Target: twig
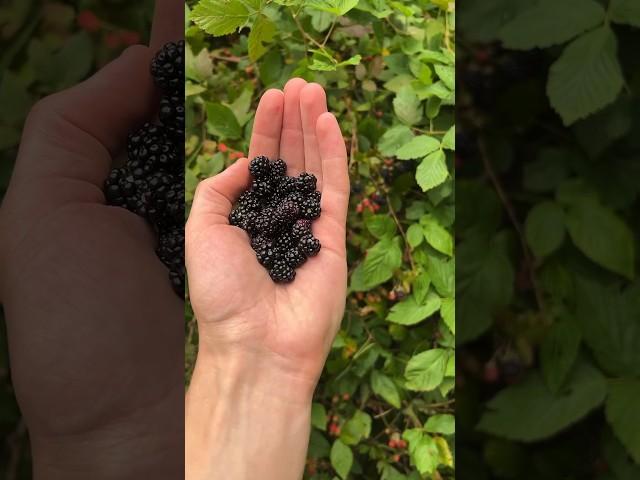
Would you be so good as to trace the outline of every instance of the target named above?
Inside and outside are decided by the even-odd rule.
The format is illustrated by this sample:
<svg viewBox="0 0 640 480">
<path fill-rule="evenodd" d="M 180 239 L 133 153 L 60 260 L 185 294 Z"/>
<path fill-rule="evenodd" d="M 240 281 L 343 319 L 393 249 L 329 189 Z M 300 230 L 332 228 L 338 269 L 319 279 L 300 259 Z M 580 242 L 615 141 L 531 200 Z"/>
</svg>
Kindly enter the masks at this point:
<svg viewBox="0 0 640 480">
<path fill-rule="evenodd" d="M 328 41 L 334 29 L 337 22 L 338 17 L 336 16 L 334 20 L 329 29 L 329 30 L 322 43 L 323 48 L 324 47 Z"/>
<path fill-rule="evenodd" d="M 247 58 L 248 57 L 241 57 L 233 56 L 227 57 L 214 54 L 210 54 L 210 57 L 213 59 L 230 62 L 234 63 L 238 63 Z"/>
<path fill-rule="evenodd" d="M 545 303 L 534 272 L 535 268 L 535 264 L 533 258 L 526 242 L 526 238 L 517 217 L 515 210 L 501 184 L 494 170 L 490 160 L 483 140 L 479 138 L 478 143 L 479 150 L 485 170 L 518 236 L 522 251 L 524 256 L 527 272 L 534 290 L 536 301 L 538 308 L 541 312 L 546 312 Z"/>
</svg>

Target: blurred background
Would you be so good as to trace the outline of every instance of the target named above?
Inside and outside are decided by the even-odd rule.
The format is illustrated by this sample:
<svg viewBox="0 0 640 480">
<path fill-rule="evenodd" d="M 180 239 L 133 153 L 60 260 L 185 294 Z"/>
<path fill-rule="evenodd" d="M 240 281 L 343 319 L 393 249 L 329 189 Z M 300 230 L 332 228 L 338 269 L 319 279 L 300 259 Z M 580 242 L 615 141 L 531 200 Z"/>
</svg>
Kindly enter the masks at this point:
<svg viewBox="0 0 640 480">
<path fill-rule="evenodd" d="M 127 46 L 146 42 L 150 30 L 154 0 L 129 1 L 125 0 L 78 0 L 60 1 L 38 0 L 4 0 L 0 8 L 0 201 L 8 184 L 16 156 L 23 123 L 32 105 L 45 96 L 77 84 L 122 52 Z M 6 333 L 0 307 L 0 477 L 8 479 L 31 479 L 31 469 L 28 438 L 12 390 L 6 343 Z"/>
</svg>

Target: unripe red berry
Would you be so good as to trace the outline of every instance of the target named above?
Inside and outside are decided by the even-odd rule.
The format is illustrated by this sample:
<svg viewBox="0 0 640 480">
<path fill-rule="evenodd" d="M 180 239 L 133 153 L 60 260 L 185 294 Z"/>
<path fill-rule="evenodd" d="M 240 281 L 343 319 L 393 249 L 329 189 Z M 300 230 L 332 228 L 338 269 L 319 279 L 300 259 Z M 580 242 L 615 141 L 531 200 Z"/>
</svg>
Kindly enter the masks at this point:
<svg viewBox="0 0 640 480">
<path fill-rule="evenodd" d="M 76 18 L 78 24 L 80 28 L 88 32 L 94 32 L 98 31 L 101 27 L 101 22 L 99 18 L 92 11 L 88 10 L 83 11 L 79 12 Z"/>
</svg>

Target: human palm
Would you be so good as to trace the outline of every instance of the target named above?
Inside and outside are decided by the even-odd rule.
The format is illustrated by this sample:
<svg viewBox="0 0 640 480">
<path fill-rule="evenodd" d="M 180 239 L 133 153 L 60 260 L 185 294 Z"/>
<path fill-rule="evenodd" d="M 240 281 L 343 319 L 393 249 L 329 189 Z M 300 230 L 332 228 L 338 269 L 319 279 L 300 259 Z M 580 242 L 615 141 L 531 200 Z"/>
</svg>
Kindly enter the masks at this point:
<svg viewBox="0 0 640 480">
<path fill-rule="evenodd" d="M 321 252 L 298 269 L 295 280 L 288 284 L 275 284 L 268 273 L 257 261 L 244 231 L 228 224 L 228 216 L 233 202 L 250 183 L 247 159 L 241 159 L 218 176 L 200 182 L 186 230 L 186 260 L 191 301 L 199 324 L 200 348 L 223 354 L 238 350 L 250 353 L 267 362 L 273 359 L 293 367 L 312 378 L 318 375 L 343 314 L 347 274 L 345 240 L 345 226 L 349 187 L 346 152 L 343 138 L 334 116 L 327 112 L 325 95 L 321 86 L 296 78 L 288 82 L 283 92 L 271 89 L 263 95 L 256 113 L 249 156 L 265 155 L 272 159 L 281 158 L 287 162 L 289 176 L 306 171 L 316 175 L 321 196 L 322 215 L 313 225 L 313 233 L 322 243 Z"/>
</svg>

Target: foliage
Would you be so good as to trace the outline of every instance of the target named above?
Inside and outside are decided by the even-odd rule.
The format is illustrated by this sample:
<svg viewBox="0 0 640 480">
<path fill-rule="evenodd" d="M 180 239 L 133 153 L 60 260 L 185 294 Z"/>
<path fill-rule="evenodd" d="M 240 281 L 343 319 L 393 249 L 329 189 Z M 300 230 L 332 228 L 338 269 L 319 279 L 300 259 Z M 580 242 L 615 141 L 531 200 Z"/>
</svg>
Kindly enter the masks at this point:
<svg viewBox="0 0 640 480">
<path fill-rule="evenodd" d="M 261 93 L 270 87 L 282 88 L 287 79 L 298 76 L 325 86 L 330 110 L 337 115 L 348 146 L 352 191 L 348 224 L 349 295 L 343 324 L 335 341 L 315 397 L 306 479 L 352 478 L 396 480 L 454 478 L 453 457 L 454 316 L 453 203 L 454 98 L 454 3 L 446 1 L 336 0 L 205 0 L 188 2 L 187 47 L 187 201 L 191 200 L 197 181 L 217 173 L 247 151 L 255 108 Z M 196 354 L 197 330 L 187 303 L 187 380 Z"/>
<path fill-rule="evenodd" d="M 458 70 L 461 92 L 457 107 L 458 132 L 456 230 L 459 256 L 456 283 L 459 306 L 458 325 L 459 358 L 458 385 L 458 470 L 475 478 L 552 479 L 580 478 L 627 479 L 640 477 L 640 427 L 637 404 L 640 357 L 640 284 L 637 279 L 640 150 L 638 104 L 640 64 L 634 48 L 640 38 L 640 12 L 636 2 L 627 0 L 513 1 L 471 1 L 460 10 Z"/>
<path fill-rule="evenodd" d="M 14 0 L 3 3 L 0 9 L 0 138 L 0 202 L 8 185 L 16 156 L 22 128 L 26 115 L 35 102 L 45 96 L 80 82 L 101 66 L 119 54 L 129 44 L 147 40 L 139 32 L 147 32 L 150 27 L 153 5 L 151 0 L 139 2 L 84 0 L 63 1 L 45 0 Z M 3 316 L 0 308 L 1 333 L 0 338 L 0 435 L 4 440 L 0 458 L 0 468 L 3 478 L 31 478 L 31 470 L 28 438 L 15 399 L 9 375 L 9 366 Z"/>
</svg>

